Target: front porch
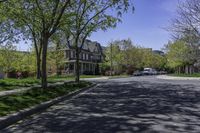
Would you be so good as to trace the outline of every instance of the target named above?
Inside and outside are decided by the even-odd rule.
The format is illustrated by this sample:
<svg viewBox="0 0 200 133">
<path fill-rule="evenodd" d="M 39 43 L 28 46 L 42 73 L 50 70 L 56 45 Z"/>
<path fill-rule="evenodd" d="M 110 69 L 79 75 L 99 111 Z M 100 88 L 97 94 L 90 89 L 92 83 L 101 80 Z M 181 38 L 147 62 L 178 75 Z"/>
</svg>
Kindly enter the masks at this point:
<svg viewBox="0 0 200 133">
<path fill-rule="evenodd" d="M 97 63 L 81 62 L 80 63 L 80 68 L 79 70 L 80 74 L 89 75 L 98 75 L 100 71 L 99 66 L 99 64 Z M 75 74 L 76 70 L 76 67 L 75 62 L 67 62 L 64 67 L 64 73 L 67 74 Z"/>
</svg>

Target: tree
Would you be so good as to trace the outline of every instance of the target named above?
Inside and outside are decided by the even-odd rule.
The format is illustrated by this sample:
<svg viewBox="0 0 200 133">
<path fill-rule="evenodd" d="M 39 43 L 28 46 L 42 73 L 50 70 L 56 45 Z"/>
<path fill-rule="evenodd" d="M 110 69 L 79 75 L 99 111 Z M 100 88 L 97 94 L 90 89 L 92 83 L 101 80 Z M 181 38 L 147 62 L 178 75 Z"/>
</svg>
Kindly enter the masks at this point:
<svg viewBox="0 0 200 133">
<path fill-rule="evenodd" d="M 62 33 L 58 33 L 54 35 L 53 35 L 50 42 L 51 42 L 49 48 L 50 46 L 49 50 L 48 59 L 48 66 L 53 67 L 54 70 L 55 68 L 57 76 L 61 75 L 61 70 L 63 67 L 65 62 L 64 61 L 65 57 L 63 48 L 64 49 L 66 47 L 64 43 L 65 41 L 63 39 L 63 35 Z"/>
<path fill-rule="evenodd" d="M 140 47 L 141 46 L 134 45 L 130 39 L 126 39 L 124 40 L 120 40 L 112 41 L 108 46 L 105 53 L 106 55 L 106 62 L 104 62 L 104 67 L 107 66 L 113 66 L 113 70 L 111 69 L 109 70 L 114 71 L 118 74 L 125 73 L 126 71 L 126 74 L 131 74 L 136 70 L 140 70 L 144 68 L 145 67 L 150 67 L 154 68 L 158 70 L 162 70 L 165 69 L 166 65 L 166 57 L 158 54 L 155 54 L 152 50 L 152 49 Z"/>
<path fill-rule="evenodd" d="M 177 16 L 173 19 L 172 20 L 171 27 L 170 25 L 169 30 L 172 34 L 175 42 L 178 40 L 184 41 L 186 45 L 190 48 L 190 55 L 188 55 L 193 63 L 190 64 L 198 63 L 200 62 L 199 59 L 199 55 L 200 49 L 199 51 L 200 31 L 200 8 L 200 1 L 198 0 L 186 0 L 184 1 L 179 2 L 177 13 Z"/>
<path fill-rule="evenodd" d="M 2 70 L 7 74 L 11 72 L 24 72 L 28 74 L 33 74 L 35 71 L 35 56 L 33 52 L 29 52 L 17 51 L 15 46 L 10 43 L 6 43 L 5 45 L 1 45 L 0 48 L 0 67 L 4 69 Z"/>
<path fill-rule="evenodd" d="M 61 27 L 64 25 L 69 24 L 67 23 L 69 16 L 70 18 L 70 12 L 67 11 L 67 6 L 68 8 L 70 4 L 70 0 L 50 0 L 46 1 L 32 0 L 27 1 L 25 0 L 9 0 L 11 1 L 4 2 L 7 10 L 10 14 L 11 19 L 16 23 L 16 26 L 21 28 L 22 32 L 27 31 L 29 32 L 24 32 L 33 38 L 34 44 L 36 43 L 40 46 L 39 50 L 41 50 L 42 68 L 41 66 L 42 76 L 42 88 L 47 88 L 47 77 L 46 66 L 47 52 L 49 40 L 52 35 Z M 34 45 L 35 47 L 38 45 Z M 38 57 L 41 55 L 37 55 Z"/>
<path fill-rule="evenodd" d="M 107 48 L 105 53 L 106 55 L 106 59 L 107 63 L 110 67 L 110 70 L 112 76 L 113 72 L 117 73 L 121 73 L 122 69 L 122 63 L 123 57 L 122 52 L 120 48 L 119 43 L 121 41 L 114 41 L 110 42 L 108 47 Z"/>
<path fill-rule="evenodd" d="M 189 46 L 194 48 L 192 49 L 197 49 L 199 47 L 200 35 L 200 17 L 199 19 L 200 13 L 200 1 L 198 0 L 188 0 L 180 2 L 179 3 L 177 12 L 177 16 L 173 19 L 172 20 L 171 27 L 170 25 L 169 30 L 172 34 L 175 39 L 175 41 L 177 40 L 181 40 L 186 42 Z M 194 50 L 195 53 L 196 50 Z"/>
<path fill-rule="evenodd" d="M 107 1 L 103 0 L 96 1 L 92 0 L 75 0 L 75 4 L 72 6 L 75 7 L 71 10 L 74 10 L 75 14 L 76 15 L 72 18 L 74 23 L 73 23 L 70 34 L 73 36 L 74 43 L 73 44 L 74 48 L 76 51 L 76 82 L 79 82 L 80 73 L 79 72 L 79 55 L 87 37 L 92 34 L 92 32 L 96 31 L 100 29 L 105 30 L 111 27 L 115 27 L 117 23 L 121 21 L 121 16 L 123 12 L 127 11 L 129 6 L 130 6 L 130 1 L 128 0 L 111 0 Z M 108 10 L 109 10 L 112 9 L 116 11 L 117 15 L 111 15 Z"/>
<path fill-rule="evenodd" d="M 178 73 L 182 72 L 181 68 L 182 70 L 183 68 L 185 72 L 185 67 L 186 65 L 190 65 L 194 63 L 192 62 L 191 58 L 192 57 L 191 55 L 191 48 L 183 41 L 179 40 L 175 42 L 171 42 L 166 45 L 165 47 L 166 53 L 168 64 L 169 67 L 174 68 L 176 69 Z"/>
<path fill-rule="evenodd" d="M 30 52 L 16 51 L 16 60 L 13 66 L 16 72 L 20 72 L 24 73 L 23 72 L 27 74 L 26 76 L 31 75 L 29 74 L 33 75 L 36 71 L 36 66 L 35 68 L 36 60 L 35 55 L 31 50 Z"/>
<path fill-rule="evenodd" d="M 14 22 L 10 20 L 8 14 L 5 9 L 6 9 L 4 5 L 4 3 L 7 1 L 5 0 L 4 1 L 0 1 L 0 44 L 4 44 L 8 42 L 9 43 L 14 42 L 18 42 L 19 40 L 20 32 L 15 28 L 14 27 Z"/>
<path fill-rule="evenodd" d="M 8 0 L 0 0 L 0 4 L 2 2 L 6 2 Z"/>
<path fill-rule="evenodd" d="M 16 52 L 16 47 L 11 44 L 12 43 L 7 43 L 7 44 L 3 46 L 4 45 L 1 45 L 0 50 L 0 66 L 3 67 L 3 70 L 7 75 L 10 71 L 11 73 L 14 69 L 14 65 L 16 62 L 17 57 Z"/>
</svg>

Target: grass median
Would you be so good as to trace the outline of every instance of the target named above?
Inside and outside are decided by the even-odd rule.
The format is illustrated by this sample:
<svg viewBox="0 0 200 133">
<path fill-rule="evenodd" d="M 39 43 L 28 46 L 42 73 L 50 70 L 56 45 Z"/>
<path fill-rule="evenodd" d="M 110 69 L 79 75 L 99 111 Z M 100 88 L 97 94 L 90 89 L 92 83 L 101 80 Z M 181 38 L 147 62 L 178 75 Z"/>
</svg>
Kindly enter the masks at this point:
<svg viewBox="0 0 200 133">
<path fill-rule="evenodd" d="M 169 74 L 169 76 L 182 77 L 191 77 L 200 78 L 200 73 L 194 73 L 192 74 Z"/>
<path fill-rule="evenodd" d="M 30 87 L 34 85 L 39 85 L 41 82 L 42 81 L 34 78 L 17 79 L 7 78 L 3 79 L 0 79 L 0 91 L 5 91 L 9 90 L 18 89 L 24 87 Z M 68 81 L 73 81 L 75 80 L 75 76 L 71 75 L 67 75 L 62 76 L 52 76 L 48 77 L 48 83 L 52 83 Z M 81 75 L 80 78 L 92 78 L 101 77 L 100 75 Z"/>
<path fill-rule="evenodd" d="M 0 116 L 5 116 L 12 113 L 17 112 L 26 108 L 28 108 L 46 101 L 48 101 L 57 97 L 65 95 L 70 93 L 71 92 L 75 91 L 84 87 L 90 86 L 92 84 L 89 82 L 81 81 L 79 84 L 72 82 L 67 83 L 63 85 L 61 85 L 54 87 L 50 87 L 44 90 L 43 90 L 40 88 L 36 88 L 23 93 L 12 95 L 8 96 L 0 97 Z"/>
</svg>

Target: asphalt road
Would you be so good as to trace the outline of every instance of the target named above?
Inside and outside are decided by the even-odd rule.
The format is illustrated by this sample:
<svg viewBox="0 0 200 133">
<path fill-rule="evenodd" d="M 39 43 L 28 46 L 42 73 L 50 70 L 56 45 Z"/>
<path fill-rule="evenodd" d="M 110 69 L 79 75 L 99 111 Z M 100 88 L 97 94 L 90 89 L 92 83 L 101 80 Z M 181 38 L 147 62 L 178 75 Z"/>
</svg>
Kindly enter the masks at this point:
<svg viewBox="0 0 200 133">
<path fill-rule="evenodd" d="M 72 99 L 67 101 L 64 101 L 46 110 L 7 128 L 1 131 L 3 133 L 7 133 L 46 132 L 86 133 L 133 133 L 137 132 L 152 133 L 200 133 L 200 81 L 186 81 L 178 81 L 157 79 L 154 77 L 150 76 L 148 77 L 138 77 L 95 81 L 98 82 L 98 86 L 78 95 Z"/>
</svg>

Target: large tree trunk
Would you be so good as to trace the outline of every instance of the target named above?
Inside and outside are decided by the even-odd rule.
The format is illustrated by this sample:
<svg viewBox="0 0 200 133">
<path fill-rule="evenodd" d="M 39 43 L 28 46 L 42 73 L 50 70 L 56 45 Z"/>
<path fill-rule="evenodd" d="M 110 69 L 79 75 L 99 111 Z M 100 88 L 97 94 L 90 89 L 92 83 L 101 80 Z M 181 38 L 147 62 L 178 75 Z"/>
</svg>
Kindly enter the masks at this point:
<svg viewBox="0 0 200 133">
<path fill-rule="evenodd" d="M 75 80 L 78 84 L 80 81 L 80 75 L 79 66 L 80 68 L 79 63 L 79 50 L 80 49 L 76 48 L 76 65 L 75 66 L 76 70 L 76 74 L 75 78 L 76 76 Z"/>
<path fill-rule="evenodd" d="M 193 65 L 190 65 L 189 69 L 189 73 L 192 74 L 194 73 L 194 69 Z"/>
<path fill-rule="evenodd" d="M 43 46 L 42 53 L 42 88 L 45 89 L 47 88 L 47 75 L 46 66 L 47 52 L 48 38 L 46 37 L 43 38 L 43 43 L 42 48 Z"/>
<path fill-rule="evenodd" d="M 41 67 L 40 66 L 41 62 L 40 57 L 41 56 L 37 55 L 37 76 L 36 74 L 37 79 L 40 79 L 41 77 Z"/>
<path fill-rule="evenodd" d="M 185 72 L 183 73 L 188 74 L 189 74 L 188 71 L 188 65 L 186 65 L 184 66 Z"/>
<path fill-rule="evenodd" d="M 182 73 L 181 72 L 181 67 L 179 65 L 178 70 L 178 74 Z"/>
<path fill-rule="evenodd" d="M 41 78 L 41 66 L 40 65 L 41 65 L 41 59 L 40 58 L 41 57 L 41 50 L 43 50 L 40 48 L 40 49 L 38 49 L 37 41 L 34 39 L 35 53 L 36 53 L 36 68 L 37 70 L 36 70 L 36 78 L 39 79 Z M 40 42 L 41 43 L 41 42 Z M 41 44 L 40 44 L 41 45 Z"/>
</svg>

